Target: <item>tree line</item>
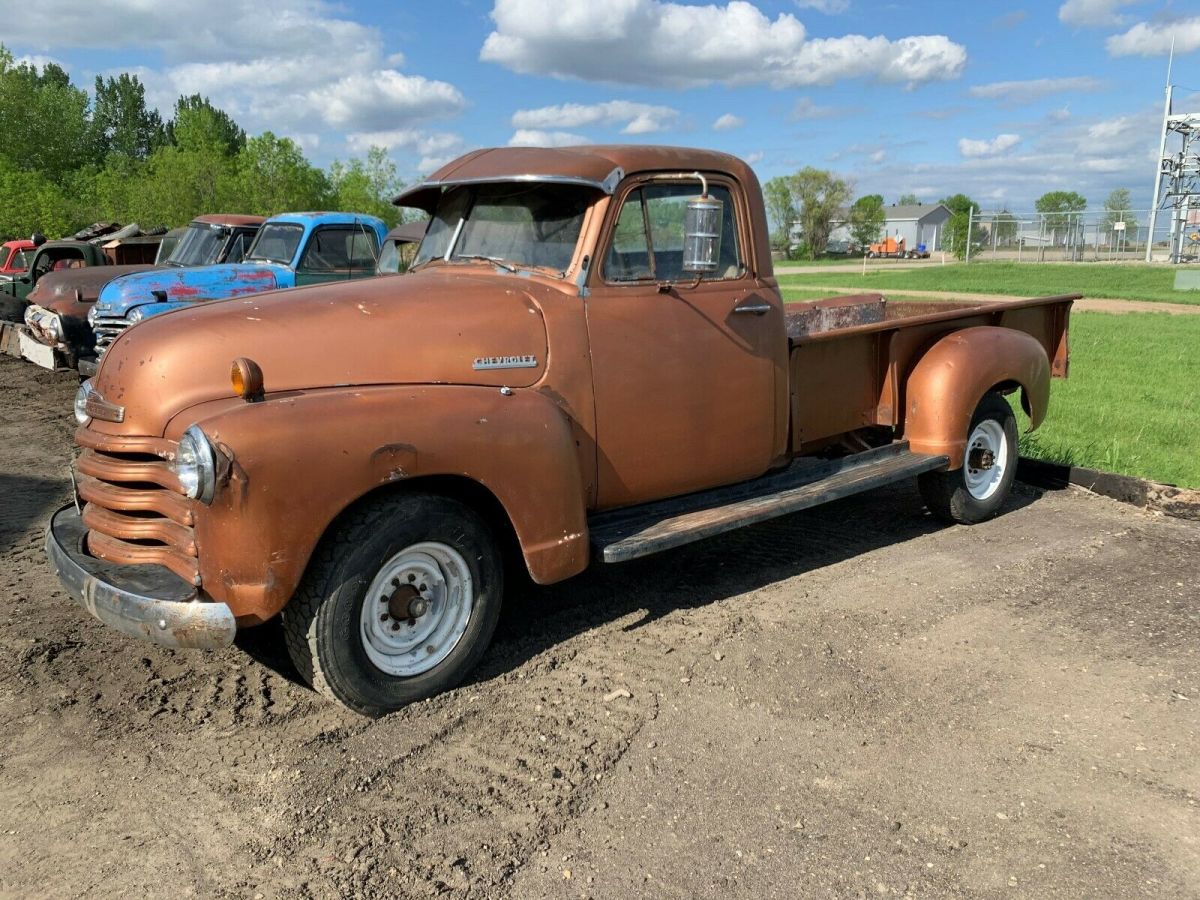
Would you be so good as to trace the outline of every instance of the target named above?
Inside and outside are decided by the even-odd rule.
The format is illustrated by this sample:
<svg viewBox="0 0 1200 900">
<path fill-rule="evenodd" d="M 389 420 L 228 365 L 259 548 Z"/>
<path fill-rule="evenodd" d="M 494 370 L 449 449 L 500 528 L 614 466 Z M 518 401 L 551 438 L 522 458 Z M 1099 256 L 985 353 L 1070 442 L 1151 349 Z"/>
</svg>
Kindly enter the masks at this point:
<svg viewBox="0 0 1200 900">
<path fill-rule="evenodd" d="M 771 232 L 772 247 L 787 254 L 816 259 L 826 252 L 832 232 L 838 224 L 846 224 L 853 241 L 860 249 L 880 240 L 888 215 L 883 196 L 878 194 L 863 195 L 851 202 L 854 193 L 852 183 L 827 170 L 807 166 L 794 174 L 772 178 L 762 185 Z M 947 248 L 959 258 L 964 258 L 969 244 L 974 247 L 991 239 L 990 228 L 996 228 L 998 237 L 1015 237 L 1019 226 L 1016 217 L 1004 209 L 993 217 L 988 227 L 976 223 L 982 208 L 971 197 L 958 192 L 935 201 L 949 208 L 951 216 L 942 232 Z M 1046 226 L 1051 232 L 1068 230 L 1087 207 L 1086 199 L 1075 191 L 1049 191 L 1035 202 L 1035 209 L 1043 215 Z M 1107 226 L 1130 219 L 1131 193 L 1122 188 L 1112 191 L 1104 204 Z M 898 197 L 897 205 L 920 205 L 922 201 L 912 193 Z M 798 249 L 793 247 L 793 226 L 798 226 L 801 238 Z"/>
<path fill-rule="evenodd" d="M 402 212 L 388 202 L 404 186 L 384 148 L 372 147 L 364 157 L 334 162 L 326 170 L 311 164 L 295 141 L 269 132 L 249 137 L 231 116 L 199 95 L 179 97 L 168 120 L 146 104 L 145 87 L 133 73 L 96 79 L 92 94 L 72 83 L 67 71 L 53 62 L 41 67 L 15 61 L 13 54 L 0 43 L 0 168 L 0 239 L 26 237 L 36 231 L 54 237 L 68 235 L 95 221 L 137 222 L 144 228 L 182 225 L 201 214 L 221 212 L 266 215 L 287 211 L 322 209 L 370 213 L 394 225 Z"/>
</svg>

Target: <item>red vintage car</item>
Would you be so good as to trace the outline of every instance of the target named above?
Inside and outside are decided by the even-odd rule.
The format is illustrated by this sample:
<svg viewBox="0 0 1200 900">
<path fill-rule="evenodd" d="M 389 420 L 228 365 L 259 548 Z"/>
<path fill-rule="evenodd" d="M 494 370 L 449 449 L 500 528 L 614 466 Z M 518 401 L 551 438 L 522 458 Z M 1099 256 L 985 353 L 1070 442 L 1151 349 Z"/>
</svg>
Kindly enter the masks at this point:
<svg viewBox="0 0 1200 900">
<path fill-rule="evenodd" d="M 28 262 L 32 252 L 35 248 L 34 242 L 29 240 L 15 240 L 0 244 L 0 278 L 23 274 L 28 267 Z"/>
</svg>

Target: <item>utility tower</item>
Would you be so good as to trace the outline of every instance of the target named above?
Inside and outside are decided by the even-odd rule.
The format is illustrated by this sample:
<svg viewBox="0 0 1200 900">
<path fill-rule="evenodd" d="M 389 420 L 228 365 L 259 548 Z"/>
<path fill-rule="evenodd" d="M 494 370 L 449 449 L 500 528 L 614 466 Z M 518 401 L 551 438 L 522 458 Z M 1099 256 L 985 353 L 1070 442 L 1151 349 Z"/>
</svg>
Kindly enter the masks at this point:
<svg viewBox="0 0 1200 900">
<path fill-rule="evenodd" d="M 1145 260 L 1150 263 L 1159 211 L 1171 217 L 1169 256 L 1170 262 L 1179 262 L 1183 256 L 1186 226 L 1200 214 L 1200 112 L 1188 113 L 1176 113 L 1173 108 L 1173 87 L 1170 83 L 1171 64 L 1169 62 L 1158 169 L 1156 173 Z"/>
</svg>

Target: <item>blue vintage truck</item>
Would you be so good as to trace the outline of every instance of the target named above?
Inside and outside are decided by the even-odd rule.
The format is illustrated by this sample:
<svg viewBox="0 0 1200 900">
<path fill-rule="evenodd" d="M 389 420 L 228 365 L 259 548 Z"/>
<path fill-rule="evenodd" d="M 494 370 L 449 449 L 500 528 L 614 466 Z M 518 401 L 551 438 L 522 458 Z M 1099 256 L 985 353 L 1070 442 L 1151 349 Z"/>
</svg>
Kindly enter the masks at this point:
<svg viewBox="0 0 1200 900">
<path fill-rule="evenodd" d="M 276 215 L 264 222 L 241 263 L 139 272 L 116 278 L 104 286 L 88 317 L 96 335 L 96 360 L 80 363 L 81 374 L 92 375 L 101 355 L 126 328 L 146 318 L 199 303 L 317 283 L 373 276 L 388 226 L 381 220 L 370 215 L 336 212 L 301 212 Z"/>
</svg>

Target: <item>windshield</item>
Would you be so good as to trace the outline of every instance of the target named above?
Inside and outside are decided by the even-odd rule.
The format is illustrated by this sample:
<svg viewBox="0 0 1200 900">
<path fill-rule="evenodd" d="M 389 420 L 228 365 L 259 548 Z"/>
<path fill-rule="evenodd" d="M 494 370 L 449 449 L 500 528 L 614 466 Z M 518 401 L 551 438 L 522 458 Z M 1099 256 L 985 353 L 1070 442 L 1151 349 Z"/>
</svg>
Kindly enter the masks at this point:
<svg viewBox="0 0 1200 900">
<path fill-rule="evenodd" d="M 288 264 L 292 261 L 304 230 L 302 225 L 289 223 L 267 223 L 259 232 L 257 238 L 246 255 L 246 260 L 254 260 Z"/>
<path fill-rule="evenodd" d="M 187 267 L 211 264 L 217 261 L 228 231 L 224 226 L 202 224 L 190 224 L 166 261 L 166 265 Z"/>
<path fill-rule="evenodd" d="M 13 255 L 9 264 L 9 268 L 20 271 L 26 270 L 28 266 L 27 251 L 23 250 L 18 250 Z"/>
<path fill-rule="evenodd" d="M 453 188 L 443 194 L 416 257 L 414 266 L 440 257 L 452 261 L 484 257 L 523 267 L 547 268 L 562 274 L 569 267 L 580 234 L 583 218 L 595 194 L 593 189 L 574 185 L 497 183 Z"/>
</svg>

